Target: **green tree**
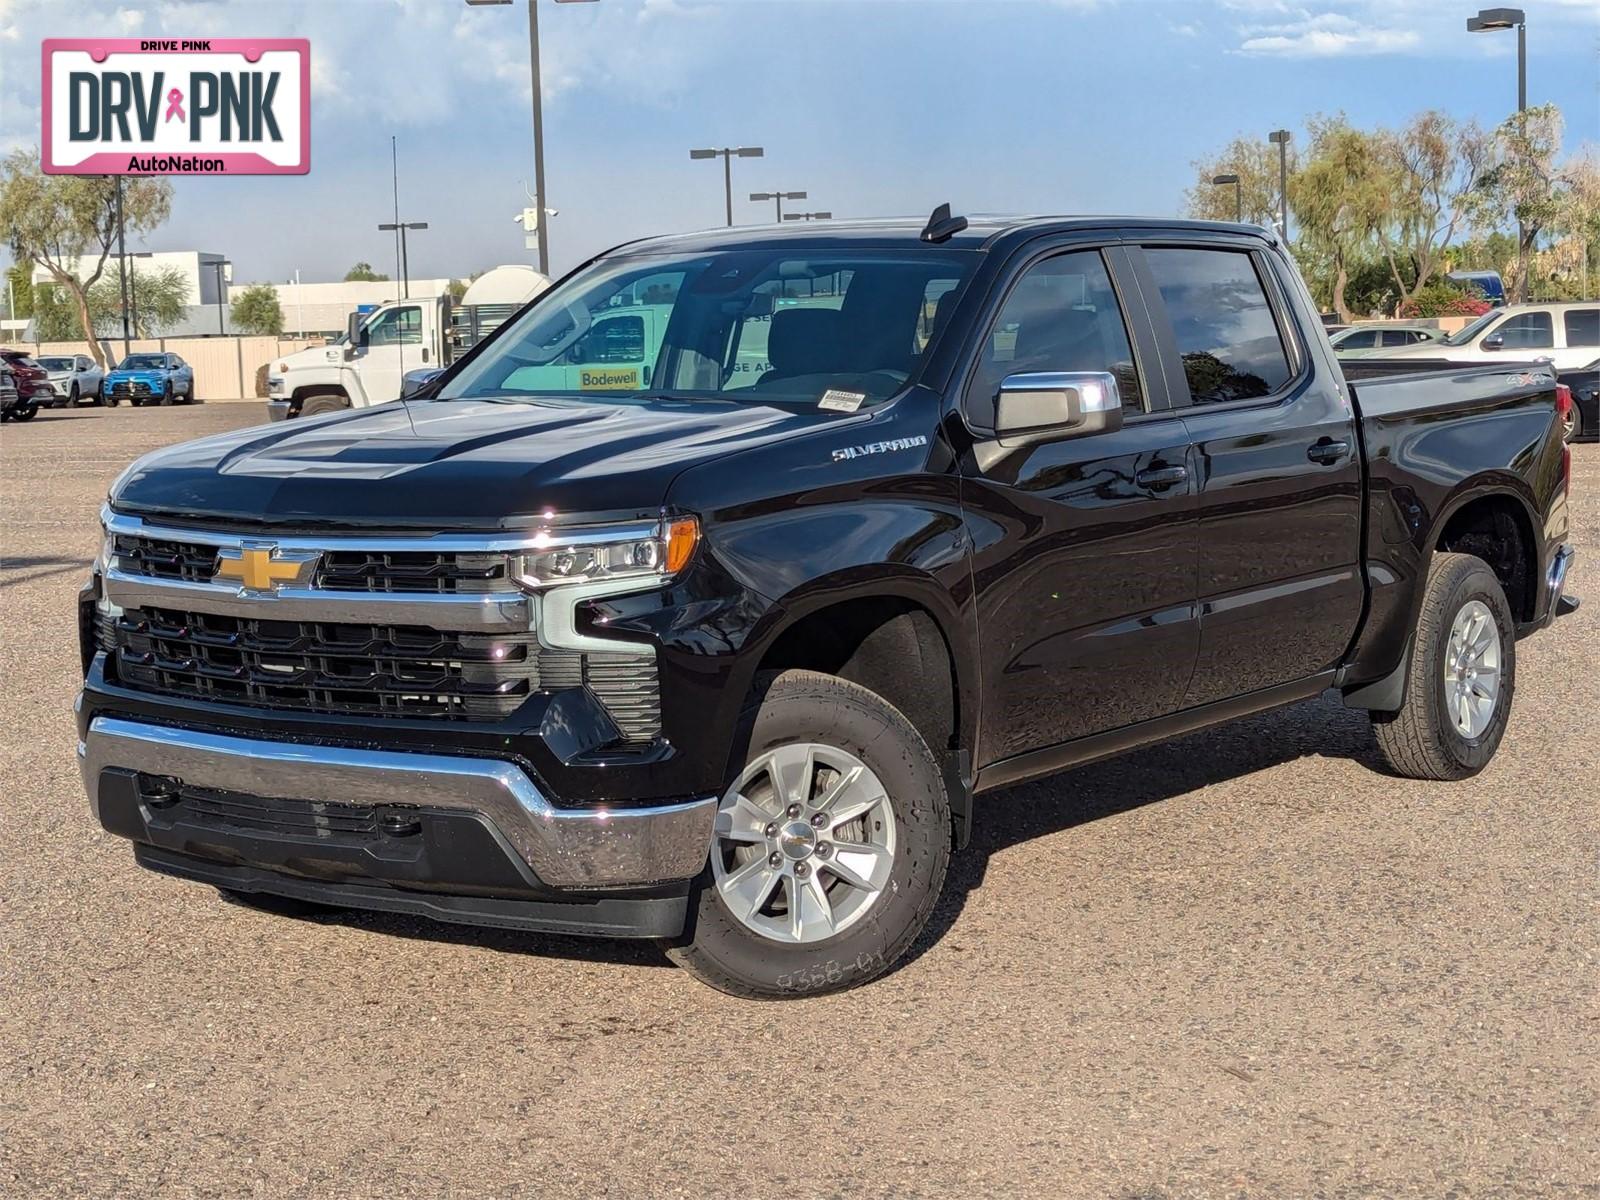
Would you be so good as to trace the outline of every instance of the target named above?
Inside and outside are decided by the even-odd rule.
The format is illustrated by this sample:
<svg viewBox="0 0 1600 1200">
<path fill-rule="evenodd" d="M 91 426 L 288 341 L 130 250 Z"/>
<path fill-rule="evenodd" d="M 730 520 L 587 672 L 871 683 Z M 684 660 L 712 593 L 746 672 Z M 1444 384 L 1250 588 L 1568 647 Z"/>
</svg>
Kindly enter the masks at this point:
<svg viewBox="0 0 1600 1200">
<path fill-rule="evenodd" d="M 1237 174 L 1240 179 L 1240 199 L 1244 220 L 1271 227 L 1276 223 L 1279 211 L 1279 159 L 1276 147 L 1263 141 L 1237 138 L 1216 156 L 1193 162 L 1197 180 L 1185 195 L 1188 214 L 1199 219 L 1231 221 L 1236 219 L 1236 199 L 1234 185 L 1213 185 L 1212 178 L 1223 174 Z M 1294 155 L 1291 149 L 1290 170 L 1294 169 Z"/>
<path fill-rule="evenodd" d="M 1343 116 L 1313 118 L 1308 124 L 1310 143 L 1303 166 L 1290 178 L 1289 197 L 1301 237 L 1311 255 L 1322 259 L 1329 274 L 1325 289 L 1331 305 L 1342 321 L 1350 321 L 1354 315 L 1345 294 L 1351 274 L 1366 258 L 1377 225 L 1389 208 L 1389 176 L 1382 160 L 1382 150 L 1375 137 L 1351 126 Z"/>
<path fill-rule="evenodd" d="M 134 337 L 158 336 L 183 321 L 190 299 L 189 283 L 181 268 L 169 266 L 149 271 L 133 268 L 128 272 Z M 95 331 L 101 336 L 113 336 L 121 332 L 122 299 L 120 279 L 113 271 L 89 289 L 89 312 Z"/>
<path fill-rule="evenodd" d="M 276 288 L 269 284 L 254 284 L 245 288 L 231 303 L 231 316 L 234 327 L 246 333 L 259 334 L 281 334 L 283 330 L 283 315 Z"/>
<path fill-rule="evenodd" d="M 451 279 L 448 285 L 448 292 L 453 302 L 458 303 L 461 301 L 467 289 L 468 285 L 466 281 L 459 279 Z"/>
<path fill-rule="evenodd" d="M 0 237 L 9 245 L 15 262 L 42 265 L 77 311 L 79 329 L 93 328 L 88 292 L 102 277 L 117 234 L 117 185 L 112 177 L 80 175 L 44 175 L 37 149 L 14 150 L 0 169 Z M 171 185 L 166 179 L 131 176 L 122 179 L 122 209 L 125 228 L 137 234 L 152 231 L 165 221 L 170 213 Z M 97 342 L 90 340 L 90 351 L 99 364 L 106 365 L 104 353 Z"/>
<path fill-rule="evenodd" d="M 1531 259 L 1541 234 L 1581 224 L 1588 188 L 1585 159 L 1558 165 L 1555 158 L 1561 146 L 1563 122 L 1560 110 L 1552 103 L 1517 113 L 1503 122 L 1494 135 L 1495 159 L 1479 181 L 1473 196 L 1475 217 L 1483 225 L 1494 226 L 1511 221 L 1520 222 L 1522 232 L 1519 258 Z M 1529 280 L 1524 272 L 1517 271 L 1514 290 L 1519 303 L 1529 298 Z"/>
<path fill-rule="evenodd" d="M 376 273 L 370 263 L 362 261 L 353 265 L 347 272 L 344 278 L 345 282 L 388 282 L 390 277 L 384 274 Z"/>
<path fill-rule="evenodd" d="M 1373 224 L 1379 251 L 1389 269 L 1397 299 L 1381 311 L 1395 311 L 1438 273 L 1444 250 L 1469 219 L 1476 189 L 1492 162 L 1492 142 L 1474 122 L 1458 122 L 1436 110 L 1419 114 L 1398 131 L 1376 134 L 1375 180 L 1389 199 Z"/>
<path fill-rule="evenodd" d="M 7 313 L 10 319 L 30 319 L 33 314 L 33 300 L 34 286 L 31 279 L 31 270 L 28 264 L 14 263 L 5 271 L 5 278 L 11 310 Z"/>
</svg>

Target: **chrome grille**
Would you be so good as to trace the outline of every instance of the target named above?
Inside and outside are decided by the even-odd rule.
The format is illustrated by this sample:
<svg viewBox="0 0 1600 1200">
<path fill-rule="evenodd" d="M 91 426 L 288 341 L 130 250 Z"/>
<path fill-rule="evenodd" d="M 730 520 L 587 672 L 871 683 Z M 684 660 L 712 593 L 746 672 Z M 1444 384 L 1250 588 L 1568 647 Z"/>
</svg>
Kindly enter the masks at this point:
<svg viewBox="0 0 1600 1200">
<path fill-rule="evenodd" d="M 331 714 L 488 722 L 506 717 L 536 692 L 586 685 L 610 713 L 626 743 L 648 743 L 660 734 L 659 694 L 654 656 L 581 652 L 543 647 L 533 632 L 500 635 L 443 632 L 422 627 L 296 622 L 137 607 L 100 623 L 100 638 L 122 683 L 137 689 L 228 704 Z"/>
</svg>

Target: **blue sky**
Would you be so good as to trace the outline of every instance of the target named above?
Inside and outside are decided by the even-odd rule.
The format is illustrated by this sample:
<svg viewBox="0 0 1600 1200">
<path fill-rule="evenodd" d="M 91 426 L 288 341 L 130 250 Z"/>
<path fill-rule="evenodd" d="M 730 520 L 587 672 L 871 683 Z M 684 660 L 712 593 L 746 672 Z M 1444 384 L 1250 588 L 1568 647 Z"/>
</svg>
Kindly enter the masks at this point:
<svg viewBox="0 0 1600 1200">
<path fill-rule="evenodd" d="M 689 161 L 690 146 L 762 144 L 766 159 L 735 161 L 735 221 L 767 221 L 772 208 L 742 199 L 750 190 L 809 190 L 807 206 L 844 216 L 923 215 L 944 199 L 958 211 L 1177 213 L 1196 158 L 1239 136 L 1289 126 L 1299 139 L 1307 115 L 1342 111 L 1360 125 L 1393 124 L 1428 106 L 1493 125 L 1515 106 L 1515 35 L 1467 35 L 1464 19 L 1480 5 L 1439 0 L 605 0 L 590 4 L 543 3 L 546 151 L 556 271 L 623 239 L 723 223 L 721 163 Z M 374 227 L 391 216 L 389 135 L 400 138 L 402 217 L 431 223 L 411 241 L 411 274 L 460 276 L 503 262 L 532 261 L 514 221 L 532 173 L 525 0 L 512 7 L 469 7 L 459 0 L 0 0 L 0 150 L 38 143 L 39 41 L 46 36 L 309 36 L 313 52 L 313 164 L 307 178 L 176 179 L 173 217 L 147 248 L 217 250 L 233 259 L 236 279 L 335 279 L 360 258 L 394 274 L 392 239 Z M 1530 103 L 1556 101 L 1566 113 L 1568 151 L 1600 144 L 1600 4 L 1593 0 L 1528 0 Z"/>
</svg>

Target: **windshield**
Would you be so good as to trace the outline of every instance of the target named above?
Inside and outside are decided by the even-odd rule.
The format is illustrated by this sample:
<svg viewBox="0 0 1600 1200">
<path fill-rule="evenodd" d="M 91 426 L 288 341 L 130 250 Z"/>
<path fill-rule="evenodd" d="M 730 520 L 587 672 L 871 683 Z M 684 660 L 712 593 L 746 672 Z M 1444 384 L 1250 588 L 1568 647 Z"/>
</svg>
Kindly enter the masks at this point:
<svg viewBox="0 0 1600 1200">
<path fill-rule="evenodd" d="M 441 399 L 561 397 L 567 401 L 613 403 L 646 397 L 815 406 L 831 391 L 830 406 L 849 411 L 893 396 L 914 375 L 932 338 L 978 258 L 974 252 L 931 248 L 841 251 L 793 247 L 681 256 L 632 257 L 601 262 L 547 293 L 442 390 Z"/>
<path fill-rule="evenodd" d="M 156 370 L 163 369 L 165 364 L 162 358 L 157 355 L 131 355 L 123 360 L 117 369 L 122 370 Z"/>
<path fill-rule="evenodd" d="M 43 357 L 36 361 L 47 370 L 55 372 L 70 371 L 74 369 L 74 360 L 69 357 Z"/>
<path fill-rule="evenodd" d="M 1442 345 L 1456 346 L 1465 344 L 1470 341 L 1487 325 L 1503 315 L 1503 310 L 1493 310 L 1483 314 L 1457 332 L 1440 340 Z"/>
</svg>

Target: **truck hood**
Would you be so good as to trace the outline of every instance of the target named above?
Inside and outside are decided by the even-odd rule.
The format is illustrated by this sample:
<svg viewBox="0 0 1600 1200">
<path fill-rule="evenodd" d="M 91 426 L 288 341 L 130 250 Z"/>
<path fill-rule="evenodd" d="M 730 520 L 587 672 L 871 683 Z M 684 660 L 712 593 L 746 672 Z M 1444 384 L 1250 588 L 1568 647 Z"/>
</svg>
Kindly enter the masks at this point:
<svg viewBox="0 0 1600 1200">
<path fill-rule="evenodd" d="M 457 401 L 394 404 L 238 431 L 168 447 L 137 460 L 113 486 L 111 501 L 122 510 L 272 522 L 291 526 L 500 527 L 552 512 L 561 520 L 658 512 L 674 477 L 686 468 L 828 423 L 856 423 L 837 414 L 751 405 L 664 401 L 641 404 Z"/>
</svg>

